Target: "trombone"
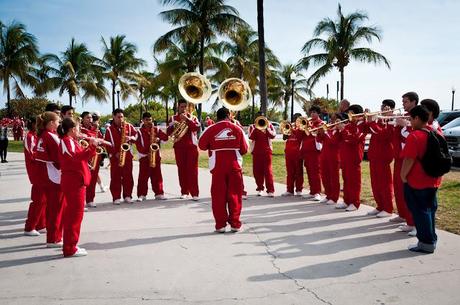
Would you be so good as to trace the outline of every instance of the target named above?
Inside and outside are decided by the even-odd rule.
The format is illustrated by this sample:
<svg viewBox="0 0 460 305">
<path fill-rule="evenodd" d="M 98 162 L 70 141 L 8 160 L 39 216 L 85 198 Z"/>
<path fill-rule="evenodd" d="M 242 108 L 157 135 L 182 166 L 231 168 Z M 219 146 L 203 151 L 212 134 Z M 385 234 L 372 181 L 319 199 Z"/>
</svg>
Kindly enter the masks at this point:
<svg viewBox="0 0 460 305">
<path fill-rule="evenodd" d="M 292 128 L 293 128 L 291 123 L 285 120 L 284 120 L 280 122 L 280 131 L 283 135 L 290 136 L 292 133 Z"/>
<path fill-rule="evenodd" d="M 296 120 L 296 125 L 299 129 L 300 130 L 304 131 L 309 128 L 308 127 L 312 118 L 304 117 L 298 117 Z"/>
</svg>

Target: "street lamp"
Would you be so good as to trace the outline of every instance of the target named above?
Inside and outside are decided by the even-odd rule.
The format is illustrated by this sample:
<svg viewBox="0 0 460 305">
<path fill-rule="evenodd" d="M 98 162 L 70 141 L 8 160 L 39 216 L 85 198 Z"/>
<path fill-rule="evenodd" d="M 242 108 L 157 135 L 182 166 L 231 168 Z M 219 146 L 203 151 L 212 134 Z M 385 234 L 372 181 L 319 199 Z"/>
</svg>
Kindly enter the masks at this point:
<svg viewBox="0 0 460 305">
<path fill-rule="evenodd" d="M 452 109 L 451 109 L 453 112 L 454 108 L 454 99 L 455 91 L 456 91 L 455 87 L 452 87 Z"/>
<path fill-rule="evenodd" d="M 116 108 L 120 108 L 120 87 L 118 84 L 116 87 L 117 99 L 117 103 L 118 107 Z"/>
<path fill-rule="evenodd" d="M 292 123 L 294 112 L 294 82 L 295 84 L 296 75 L 295 71 L 292 71 L 291 75 L 290 73 L 291 85 L 291 99 L 292 97 L 291 104 L 291 121 Z"/>
</svg>

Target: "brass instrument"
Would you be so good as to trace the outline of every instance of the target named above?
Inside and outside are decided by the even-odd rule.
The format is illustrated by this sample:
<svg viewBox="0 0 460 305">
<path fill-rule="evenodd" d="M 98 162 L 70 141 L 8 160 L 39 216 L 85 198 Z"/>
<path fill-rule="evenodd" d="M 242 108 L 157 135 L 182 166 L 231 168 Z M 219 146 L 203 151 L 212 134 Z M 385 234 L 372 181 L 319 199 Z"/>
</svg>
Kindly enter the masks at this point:
<svg viewBox="0 0 460 305">
<path fill-rule="evenodd" d="M 349 121 L 352 121 L 353 118 L 363 118 L 363 117 L 367 119 L 369 117 L 376 116 L 380 116 L 384 114 L 391 113 L 397 111 L 401 112 L 402 107 L 397 109 L 394 109 L 384 110 L 373 112 L 366 112 L 355 114 L 353 114 L 349 112 L 348 115 Z"/>
<path fill-rule="evenodd" d="M 199 73 L 193 72 L 184 74 L 179 80 L 179 84 L 178 85 L 179 91 L 185 100 L 187 100 L 189 103 L 196 104 L 202 103 L 203 101 L 208 100 L 212 92 L 212 88 L 210 83 L 208 79 Z"/>
<path fill-rule="evenodd" d="M 178 141 L 187 133 L 188 129 L 188 124 L 187 120 L 184 120 L 180 121 L 174 121 L 174 129 L 171 135 L 171 138 L 175 144 Z M 189 113 L 185 114 L 189 119 L 193 118 L 193 116 Z M 194 104 L 189 104 L 192 105 Z"/>
<path fill-rule="evenodd" d="M 126 153 L 130 150 L 131 146 L 130 144 L 126 142 L 126 131 L 125 124 L 123 121 L 121 124 L 121 144 L 119 154 L 119 167 L 124 167 L 125 163 L 126 155 Z"/>
<path fill-rule="evenodd" d="M 326 124 L 324 127 L 326 131 L 327 130 L 331 129 L 331 128 L 341 124 L 349 123 L 350 122 L 347 118 L 346 120 L 343 120 L 333 123 Z"/>
<path fill-rule="evenodd" d="M 249 106 L 249 102 L 252 98 L 252 94 L 248 84 L 244 81 L 240 79 L 236 78 L 227 79 L 219 86 L 218 93 L 219 100 L 222 102 L 223 106 L 230 110 L 235 111 L 239 111 L 244 109 Z"/>
<path fill-rule="evenodd" d="M 150 138 L 149 153 L 149 164 L 152 168 L 156 166 L 156 153 L 160 148 L 158 142 L 157 144 L 157 140 L 154 127 L 152 123 L 152 125 Z"/>
<path fill-rule="evenodd" d="M 91 160 L 89 165 L 91 170 L 96 168 L 97 164 L 98 161 L 99 163 L 99 155 L 106 153 L 104 148 L 100 146 L 96 146 L 96 154 Z"/>
<path fill-rule="evenodd" d="M 283 135 L 290 136 L 292 133 L 292 126 L 290 122 L 286 121 L 281 121 L 280 126 L 280 130 Z"/>
<path fill-rule="evenodd" d="M 89 142 L 84 139 L 80 139 L 78 142 L 80 145 L 81 146 L 86 149 L 87 148 L 89 147 Z"/>
<path fill-rule="evenodd" d="M 298 117 L 296 120 L 296 125 L 299 129 L 300 130 L 305 131 L 308 127 L 310 124 L 311 118 L 305 117 Z"/>
<path fill-rule="evenodd" d="M 269 122 L 267 118 L 264 116 L 257 116 L 254 122 L 255 128 L 261 130 L 261 131 L 265 131 L 268 127 L 269 126 Z"/>
</svg>

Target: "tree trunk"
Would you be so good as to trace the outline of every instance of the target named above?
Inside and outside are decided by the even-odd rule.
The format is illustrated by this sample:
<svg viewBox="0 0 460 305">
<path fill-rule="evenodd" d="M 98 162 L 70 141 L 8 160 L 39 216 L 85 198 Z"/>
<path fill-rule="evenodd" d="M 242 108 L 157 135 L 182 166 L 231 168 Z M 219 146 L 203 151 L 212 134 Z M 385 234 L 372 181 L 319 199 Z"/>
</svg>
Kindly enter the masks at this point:
<svg viewBox="0 0 460 305">
<path fill-rule="evenodd" d="M 72 108 L 72 95 L 69 91 L 69 104 Z"/>
<path fill-rule="evenodd" d="M 115 82 L 116 81 L 112 80 L 112 113 L 115 109 Z"/>
<path fill-rule="evenodd" d="M 9 78 L 8 76 L 6 81 L 7 97 L 7 117 L 12 118 L 11 107 L 10 102 L 11 98 L 10 93 L 10 87 Z"/>
<path fill-rule="evenodd" d="M 252 110 L 251 117 L 251 121 L 254 121 L 255 119 L 255 95 L 252 95 Z"/>
<path fill-rule="evenodd" d="M 265 51 L 264 32 L 264 28 L 263 5 L 263 0 L 257 0 L 257 10 L 258 32 L 258 45 L 259 51 L 258 49 L 259 61 L 259 80 L 260 102 L 261 106 L 260 111 L 265 114 L 267 109 L 267 90 L 265 70 L 266 63 L 265 62 Z"/>
<path fill-rule="evenodd" d="M 201 34 L 200 41 L 200 63 L 199 68 L 200 74 L 204 75 L 204 47 L 205 37 L 202 35 Z M 197 108 L 197 116 L 200 123 L 201 123 L 202 119 L 201 115 L 202 113 L 202 104 L 200 103 Z"/>
<path fill-rule="evenodd" d="M 142 110 L 144 110 L 143 97 L 142 98 L 143 94 L 142 92 L 143 90 L 144 89 L 140 88 L 139 100 L 140 116 L 139 122 L 143 121 L 142 120 L 142 116 L 144 111 Z"/>
<path fill-rule="evenodd" d="M 344 98 L 344 68 L 341 68 L 340 70 L 341 82 L 340 86 L 341 92 L 340 91 L 341 100 L 345 99 Z"/>
<path fill-rule="evenodd" d="M 167 98 L 165 102 L 166 110 L 166 124 L 168 124 L 169 118 L 168 104 L 168 100 Z"/>
<path fill-rule="evenodd" d="M 290 94 L 289 95 L 286 91 L 284 98 L 284 103 L 285 107 L 283 115 L 283 119 L 286 120 L 288 119 L 289 104 L 289 100 Z"/>
</svg>

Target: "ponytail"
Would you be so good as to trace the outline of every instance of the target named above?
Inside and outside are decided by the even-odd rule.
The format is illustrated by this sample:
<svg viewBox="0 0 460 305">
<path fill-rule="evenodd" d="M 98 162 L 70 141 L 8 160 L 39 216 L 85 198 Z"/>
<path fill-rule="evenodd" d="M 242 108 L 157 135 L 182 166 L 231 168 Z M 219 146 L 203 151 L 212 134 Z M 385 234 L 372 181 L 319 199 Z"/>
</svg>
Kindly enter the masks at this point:
<svg viewBox="0 0 460 305">
<path fill-rule="evenodd" d="M 37 134 L 39 137 L 46 129 L 47 124 L 51 121 L 57 120 L 60 118 L 59 117 L 56 113 L 48 111 L 37 116 L 36 120 L 36 124 Z"/>
<path fill-rule="evenodd" d="M 61 128 L 58 128 L 58 132 L 61 137 L 65 136 L 71 128 L 73 128 L 77 126 L 77 123 L 75 119 L 73 118 L 64 118 L 63 122 L 62 120 Z"/>
</svg>

